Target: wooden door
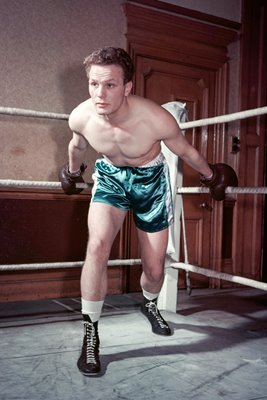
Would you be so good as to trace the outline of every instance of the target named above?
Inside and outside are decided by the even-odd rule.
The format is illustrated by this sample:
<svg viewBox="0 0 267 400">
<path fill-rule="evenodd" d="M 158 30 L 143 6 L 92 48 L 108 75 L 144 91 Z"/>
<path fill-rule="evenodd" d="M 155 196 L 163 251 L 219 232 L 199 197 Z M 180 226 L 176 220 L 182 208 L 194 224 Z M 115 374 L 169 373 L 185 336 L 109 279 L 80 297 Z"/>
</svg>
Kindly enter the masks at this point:
<svg viewBox="0 0 267 400">
<path fill-rule="evenodd" d="M 137 93 L 160 104 L 166 103 L 170 101 L 181 101 L 187 104 L 190 120 L 204 118 L 207 114 L 207 110 L 212 115 L 214 111 L 214 103 L 215 83 L 214 74 L 207 70 L 201 68 L 178 65 L 163 61 L 150 59 L 145 57 L 137 57 L 136 62 L 136 93 Z M 189 262 L 197 265 L 210 266 L 210 224 L 211 218 L 210 201 L 209 196 L 199 195 L 183 195 L 185 215 L 187 244 L 188 246 Z M 189 142 L 201 152 L 204 157 L 208 157 L 208 149 L 212 146 L 207 142 L 211 140 L 207 134 L 207 128 L 195 129 L 186 132 L 186 136 Z M 184 175 L 184 186 L 199 186 L 199 174 L 187 165 L 185 163 L 183 167 Z M 193 278 L 198 286 L 202 283 L 207 285 L 207 279 L 198 277 Z M 201 206 L 206 203 L 206 207 Z"/>
<path fill-rule="evenodd" d="M 129 50 L 135 62 L 136 72 L 134 88 L 135 93 L 153 100 L 159 104 L 163 104 L 174 100 L 186 102 L 189 112 L 189 119 L 193 120 L 221 114 L 225 112 L 226 96 L 227 68 L 227 45 L 234 37 L 233 30 L 229 33 L 227 29 L 216 28 L 188 20 L 128 4 L 126 10 L 128 21 L 128 31 L 127 35 Z M 222 240 L 222 205 L 213 208 L 208 195 L 187 195 L 184 200 L 189 263 L 219 269 L 217 260 L 221 258 Z M 211 162 L 220 162 L 224 161 L 225 139 L 224 129 L 211 127 L 194 129 L 186 133 L 187 139 Z M 136 235 L 130 216 L 127 223 L 127 256 L 132 258 L 139 257 Z M 138 291 L 140 271 L 136 268 L 129 268 L 127 272 L 127 291 Z M 184 164 L 184 186 L 199 186 L 199 174 Z M 208 279 L 198 276 L 194 276 L 194 281 L 197 286 L 210 284 Z M 214 221 L 221 223 L 214 230 Z"/>
</svg>

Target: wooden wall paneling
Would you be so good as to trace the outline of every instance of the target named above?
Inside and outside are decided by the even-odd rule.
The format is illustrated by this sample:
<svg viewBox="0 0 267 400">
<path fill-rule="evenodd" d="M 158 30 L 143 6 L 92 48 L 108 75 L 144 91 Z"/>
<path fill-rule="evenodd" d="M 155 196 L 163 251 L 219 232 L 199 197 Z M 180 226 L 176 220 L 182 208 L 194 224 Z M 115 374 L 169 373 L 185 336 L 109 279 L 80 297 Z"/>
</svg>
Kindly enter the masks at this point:
<svg viewBox="0 0 267 400">
<path fill-rule="evenodd" d="M 266 89 L 267 75 L 266 71 L 267 53 L 267 5 L 265 1 L 259 0 L 252 2 L 248 0 L 244 0 L 243 4 L 241 50 L 240 99 L 240 109 L 243 110 L 265 106 L 267 98 Z M 258 280 L 262 279 L 262 265 L 264 221 L 264 205 L 265 197 L 257 195 L 245 195 L 237 197 L 236 240 L 236 273 L 245 276 Z M 241 150 L 239 154 L 239 180 L 240 186 L 264 186 L 266 147 L 266 115 L 242 120 L 240 124 L 240 146 Z"/>
<path fill-rule="evenodd" d="M 90 198 L 89 194 L 82 194 L 78 196 L 69 196 L 54 193 L 6 192 L 1 191 L 0 196 L 0 231 L 1 241 L 0 264 L 18 264 L 43 263 L 71 261 L 84 261 L 88 235 L 87 226 L 87 216 Z M 30 300 L 44 298 L 53 298 L 75 296 L 80 296 L 80 268 L 75 268 L 50 270 L 0 272 L 0 301 L 7 301 Z M 123 267 L 109 267 L 108 274 L 108 294 L 122 293 Z M 121 234 L 119 233 L 112 247 L 111 258 L 116 259 L 121 258 Z"/>
<path fill-rule="evenodd" d="M 122 258 L 137 259 L 141 258 L 136 227 L 133 221 L 133 217 L 132 212 L 129 212 L 126 217 L 126 219 L 123 228 L 122 238 L 124 245 L 124 250 Z M 126 266 L 123 271 L 124 285 L 124 292 L 128 293 L 129 292 L 136 292 L 140 291 L 140 279 L 142 271 L 141 265 L 136 265 L 132 266 Z"/>
</svg>

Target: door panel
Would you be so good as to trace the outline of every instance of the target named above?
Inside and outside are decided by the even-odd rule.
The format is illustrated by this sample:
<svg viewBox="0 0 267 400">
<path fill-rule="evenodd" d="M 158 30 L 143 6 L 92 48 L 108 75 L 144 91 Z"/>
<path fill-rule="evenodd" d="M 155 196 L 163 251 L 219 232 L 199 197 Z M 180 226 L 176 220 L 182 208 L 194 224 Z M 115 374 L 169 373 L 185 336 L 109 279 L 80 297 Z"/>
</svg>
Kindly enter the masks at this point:
<svg viewBox="0 0 267 400">
<path fill-rule="evenodd" d="M 189 114 L 189 120 L 193 120 L 205 117 L 214 113 L 214 100 L 215 83 L 214 74 L 210 71 L 200 68 L 189 67 L 172 63 L 139 56 L 136 60 L 136 70 L 137 74 L 136 87 L 136 93 L 152 100 L 160 104 L 166 103 L 170 101 L 176 101 L 186 102 Z M 190 263 L 204 266 L 210 266 L 210 237 L 211 211 L 202 206 L 209 203 L 209 195 L 184 195 L 184 204 L 188 253 Z M 207 128 L 199 129 L 189 129 L 186 133 L 187 140 L 202 153 L 204 157 L 208 157 L 208 150 L 213 144 L 208 142 L 210 141 Z M 183 186 L 199 186 L 199 174 L 186 164 L 183 165 L 184 178 Z M 203 285 L 207 285 L 208 279 L 194 276 L 192 284 Z"/>
<path fill-rule="evenodd" d="M 210 98 L 214 98 L 214 80 L 211 73 L 203 69 L 190 67 L 174 64 L 168 62 L 142 59 L 140 63 L 143 69 L 138 75 L 144 91 L 140 94 L 155 101 L 160 104 L 170 101 L 179 101 L 186 102 L 189 114 L 189 120 L 193 120 L 205 117 L 209 112 L 212 116 L 214 112 Z M 189 263 L 205 266 L 210 266 L 210 228 L 211 212 L 199 205 L 208 201 L 200 195 L 183 195 L 188 253 Z M 195 147 L 207 158 L 208 142 L 207 133 L 206 129 L 194 129 L 186 132 L 186 137 L 191 144 Z M 199 174 L 186 164 L 183 164 L 183 186 L 199 186 Z M 194 279 L 200 283 L 199 277 L 194 276 Z M 136 64 L 139 65 L 139 57 Z"/>
</svg>

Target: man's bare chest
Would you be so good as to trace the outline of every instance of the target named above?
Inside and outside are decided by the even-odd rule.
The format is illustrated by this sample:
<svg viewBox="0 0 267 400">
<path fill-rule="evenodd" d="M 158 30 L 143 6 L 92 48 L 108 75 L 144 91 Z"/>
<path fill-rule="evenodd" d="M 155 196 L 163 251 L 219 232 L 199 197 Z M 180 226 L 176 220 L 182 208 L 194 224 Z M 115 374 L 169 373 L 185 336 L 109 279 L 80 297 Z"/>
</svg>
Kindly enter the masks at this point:
<svg viewBox="0 0 267 400">
<path fill-rule="evenodd" d="M 106 126 L 94 126 L 87 130 L 84 134 L 91 146 L 98 152 L 110 157 L 122 155 L 130 157 L 138 157 L 143 154 L 148 152 L 153 146 L 157 140 L 150 130 L 140 124 L 135 124 L 135 126 L 124 128 L 113 126 L 112 127 Z"/>
</svg>

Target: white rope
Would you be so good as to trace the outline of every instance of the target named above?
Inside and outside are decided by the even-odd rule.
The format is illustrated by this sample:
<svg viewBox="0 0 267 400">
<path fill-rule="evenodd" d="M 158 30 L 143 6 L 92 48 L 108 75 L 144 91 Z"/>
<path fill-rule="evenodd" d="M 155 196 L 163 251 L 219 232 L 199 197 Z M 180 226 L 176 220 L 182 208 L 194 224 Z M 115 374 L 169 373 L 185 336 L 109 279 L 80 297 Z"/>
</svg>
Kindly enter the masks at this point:
<svg viewBox="0 0 267 400">
<path fill-rule="evenodd" d="M 196 273 L 209 277 L 220 279 L 256 288 L 258 289 L 267 290 L 267 283 L 260 282 L 250 279 L 225 273 L 218 272 L 204 268 L 180 262 L 170 263 L 170 268 L 179 269 Z M 21 270 L 34 270 L 51 269 L 74 268 L 82 267 L 85 262 L 81 261 L 79 262 L 67 262 L 45 263 L 16 264 L 6 264 L 0 265 L 0 272 L 6 272 Z M 142 263 L 141 259 L 119 259 L 115 260 L 108 260 L 108 267 L 117 266 L 128 266 L 139 265 Z"/>
<path fill-rule="evenodd" d="M 58 119 L 63 120 L 68 120 L 69 116 L 69 114 L 56 113 L 50 112 L 45 112 L 37 111 L 26 109 L 15 108 L 7 107 L 0 107 L 0 114 L 16 116 L 30 117 L 39 118 Z"/>
<path fill-rule="evenodd" d="M 0 271 L 4 272 L 5 271 L 11 271 L 40 270 L 47 269 L 78 268 L 82 267 L 84 263 L 82 260 L 78 262 L 66 262 L 44 263 L 40 263 L 18 264 L 4 264 L 0 265 Z M 117 266 L 127 266 L 138 265 L 142 264 L 141 259 L 117 259 L 115 260 L 109 260 L 107 265 L 110 267 Z"/>
<path fill-rule="evenodd" d="M 179 123 L 179 127 L 183 130 L 198 127 L 224 123 L 231 122 L 237 120 L 243 119 L 256 116 L 267 114 L 267 106 L 259 108 L 228 114 L 204 119 L 203 119 L 192 121 L 181 123 Z"/>
<path fill-rule="evenodd" d="M 37 188 L 44 189 L 42 188 L 51 189 L 61 189 L 62 187 L 60 182 L 33 181 L 19 180 L 14 180 L 10 179 L 4 180 L 6 179 L 0 179 L 0 187 L 19 188 Z M 81 188 L 85 189 L 90 188 L 92 187 L 92 183 L 78 183 L 77 185 L 76 183 L 76 188 Z"/>
<path fill-rule="evenodd" d="M 175 262 L 177 263 L 171 263 L 170 266 L 171 268 L 180 269 L 203 275 L 208 277 L 220 279 L 243 285 L 252 287 L 263 290 L 267 290 L 267 283 L 259 282 L 248 278 L 237 276 L 232 275 L 225 273 L 219 272 L 204 268 L 180 262 Z"/>
<path fill-rule="evenodd" d="M 184 255 L 185 263 L 189 263 L 188 252 L 187 241 L 186 234 L 185 221 L 184 208 L 183 201 L 183 197 L 181 200 L 181 213 L 182 229 L 183 233 L 184 249 Z"/>
<path fill-rule="evenodd" d="M 230 122 L 251 117 L 262 115 L 267 113 L 267 106 L 239 112 L 208 118 L 192 121 L 187 122 L 179 123 L 179 127 L 183 130 L 198 127 Z M 44 112 L 26 109 L 15 108 L 7 107 L 0 107 L 0 114 L 29 117 L 55 119 L 68 120 L 69 114 L 58 113 L 48 112 Z"/>
<path fill-rule="evenodd" d="M 181 197 L 181 215 L 182 227 L 184 246 L 184 259 L 186 264 L 190 263 L 189 262 L 188 252 L 187 239 L 186 232 L 185 219 L 184 206 L 183 201 L 183 197 Z M 188 294 L 190 295 L 191 293 L 191 283 L 189 271 L 186 271 L 186 289 Z"/>
<path fill-rule="evenodd" d="M 225 189 L 225 193 L 230 194 L 267 194 L 267 187 L 228 187 Z M 178 187 L 177 190 L 177 194 L 193 194 L 208 193 L 210 192 L 209 188 L 205 187 Z"/>
<path fill-rule="evenodd" d="M 37 188 L 44 189 L 42 188 L 51 189 L 61 189 L 61 182 L 32 181 L 20 180 L 4 179 L 0 179 L 0 187 L 19 188 Z M 267 194 L 267 187 L 227 187 L 225 191 L 228 194 Z M 177 187 L 177 194 L 190 194 L 209 193 L 209 188 L 203 187 Z M 92 187 L 93 183 L 77 183 L 75 188 L 80 188 L 87 189 Z"/>
<path fill-rule="evenodd" d="M 253 109 L 235 113 L 209 118 L 188 122 L 178 124 L 182 130 L 198 127 L 229 122 L 256 116 L 262 115 L 267 113 L 267 107 L 260 107 L 262 108 Z M 173 263 L 170 267 L 184 269 L 188 271 L 199 273 L 211 277 L 226 280 L 237 283 L 262 289 L 267 290 L 267 284 L 240 277 L 205 269 L 188 264 L 182 263 Z M 0 114 L 29 117 L 67 120 L 69 115 L 65 114 L 46 112 L 42 112 L 31 110 L 4 107 L 0 107 Z M 81 267 L 83 263 L 79 262 L 73 263 L 65 263 L 22 264 L 18 264 L 0 265 L 0 271 L 36 269 L 65 268 Z M 4 187 L 43 188 L 50 189 L 61 188 L 61 183 L 57 182 L 24 181 L 12 180 L 0 180 L 0 186 Z M 227 187 L 225 193 L 248 194 L 267 194 L 267 187 L 247 187 L 239 188 Z M 189 188 L 177 188 L 177 194 L 196 193 L 209 193 L 209 189 L 204 187 Z M 140 264 L 142 260 L 110 260 L 107 266 L 118 265 L 133 265 Z M 91 187 L 91 184 L 77 184 L 76 187 L 83 188 Z"/>
</svg>

